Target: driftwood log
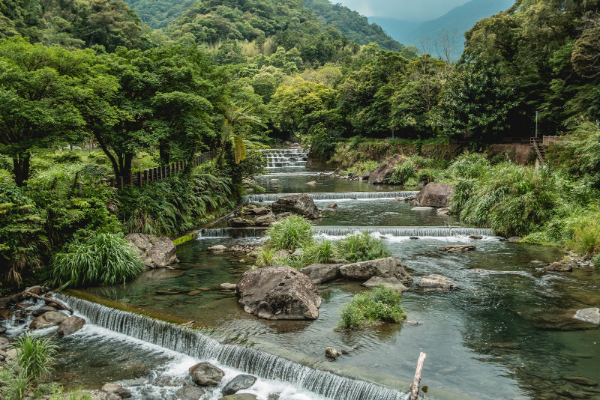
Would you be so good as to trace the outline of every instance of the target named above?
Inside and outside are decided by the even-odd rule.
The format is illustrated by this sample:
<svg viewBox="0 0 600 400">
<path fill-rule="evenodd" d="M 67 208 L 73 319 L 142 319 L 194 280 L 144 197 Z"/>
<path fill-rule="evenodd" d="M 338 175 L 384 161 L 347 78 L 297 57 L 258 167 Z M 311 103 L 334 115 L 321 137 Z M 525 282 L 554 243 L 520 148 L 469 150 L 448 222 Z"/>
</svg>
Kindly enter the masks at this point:
<svg viewBox="0 0 600 400">
<path fill-rule="evenodd" d="M 67 311 L 73 314 L 73 310 L 65 304 L 60 301 L 50 297 L 45 297 L 34 294 L 30 292 L 24 292 L 25 295 L 30 297 L 33 298 L 44 301 L 47 303 L 53 303 L 57 305 L 59 309 L 62 309 Z"/>
<path fill-rule="evenodd" d="M 420 385 L 422 370 L 426 356 L 426 354 L 421 351 L 417 364 L 415 376 L 413 381 L 410 386 L 410 391 L 411 393 L 410 400 L 417 400 L 419 395 Z"/>
</svg>

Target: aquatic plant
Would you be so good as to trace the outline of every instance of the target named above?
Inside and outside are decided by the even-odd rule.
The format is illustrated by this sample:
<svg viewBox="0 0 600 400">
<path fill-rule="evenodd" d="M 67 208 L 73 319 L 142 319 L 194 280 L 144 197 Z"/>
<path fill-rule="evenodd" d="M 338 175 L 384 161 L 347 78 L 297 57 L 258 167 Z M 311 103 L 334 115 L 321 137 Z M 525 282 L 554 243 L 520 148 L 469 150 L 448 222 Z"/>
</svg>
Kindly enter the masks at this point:
<svg viewBox="0 0 600 400">
<path fill-rule="evenodd" d="M 340 257 L 352 262 L 357 262 L 370 260 L 389 257 L 392 255 L 390 251 L 382 240 L 374 237 L 368 232 L 363 232 L 347 236 L 336 244 L 336 252 Z"/>
<path fill-rule="evenodd" d="M 267 244 L 272 248 L 276 250 L 282 250 L 289 249 L 294 250 L 302 247 L 312 242 L 313 230 L 312 223 L 307 219 L 301 216 L 295 215 L 291 215 L 272 224 L 266 234 L 268 238 Z"/>
<path fill-rule="evenodd" d="M 379 322 L 399 322 L 407 317 L 400 303 L 401 299 L 401 292 L 393 289 L 382 286 L 377 286 L 369 291 L 357 294 L 350 303 L 346 304 L 340 312 L 341 319 L 338 325 L 343 329 L 348 329 L 364 327 Z"/>
<path fill-rule="evenodd" d="M 139 275 L 144 269 L 144 265 L 132 247 L 120 234 L 98 233 L 82 240 L 75 240 L 66 245 L 62 252 L 57 253 L 53 258 L 51 265 L 52 274 L 54 282 L 65 286 L 96 285 L 112 285 L 124 282 Z"/>
</svg>

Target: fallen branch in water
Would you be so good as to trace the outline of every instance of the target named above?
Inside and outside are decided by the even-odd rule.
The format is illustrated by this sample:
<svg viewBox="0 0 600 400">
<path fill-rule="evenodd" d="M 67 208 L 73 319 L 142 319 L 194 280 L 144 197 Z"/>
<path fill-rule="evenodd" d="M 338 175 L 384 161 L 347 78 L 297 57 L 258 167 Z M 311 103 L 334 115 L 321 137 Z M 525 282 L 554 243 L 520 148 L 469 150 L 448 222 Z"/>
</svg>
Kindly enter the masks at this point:
<svg viewBox="0 0 600 400">
<path fill-rule="evenodd" d="M 48 303 L 54 303 L 59 306 L 59 308 L 67 311 L 73 314 L 73 310 L 65 304 L 60 301 L 53 298 L 45 297 L 34 294 L 30 292 L 25 291 L 23 294 L 30 297 L 47 302 Z"/>
<path fill-rule="evenodd" d="M 415 376 L 413 381 L 410 386 L 411 395 L 409 400 L 416 400 L 418 399 L 420 383 L 421 379 L 422 370 L 426 356 L 426 354 L 421 351 L 418 361 Z"/>
</svg>

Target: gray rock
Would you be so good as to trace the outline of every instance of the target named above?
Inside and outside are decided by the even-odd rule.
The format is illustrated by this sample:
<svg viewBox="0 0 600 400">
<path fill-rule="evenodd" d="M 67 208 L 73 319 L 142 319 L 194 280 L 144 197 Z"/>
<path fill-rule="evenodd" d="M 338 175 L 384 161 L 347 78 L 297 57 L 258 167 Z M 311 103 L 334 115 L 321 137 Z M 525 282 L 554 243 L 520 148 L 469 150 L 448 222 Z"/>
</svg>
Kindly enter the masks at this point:
<svg viewBox="0 0 600 400">
<path fill-rule="evenodd" d="M 276 221 L 276 217 L 274 214 L 270 213 L 269 214 L 260 216 L 256 218 L 254 222 L 256 226 L 266 227 L 269 226 Z"/>
<path fill-rule="evenodd" d="M 592 387 L 598 386 L 598 383 L 590 379 L 584 377 L 572 376 L 564 376 L 563 379 L 581 386 L 585 386 Z"/>
<path fill-rule="evenodd" d="M 43 306 L 33 311 L 32 312 L 32 316 L 37 317 L 42 315 L 46 313 L 47 312 L 53 311 L 57 311 L 57 309 L 53 307 L 47 306 Z"/>
<path fill-rule="evenodd" d="M 229 395 L 237 393 L 238 391 L 247 389 L 251 387 L 257 380 L 254 376 L 241 374 L 237 376 L 233 379 L 223 388 L 222 393 L 225 395 Z"/>
<path fill-rule="evenodd" d="M 443 207 L 447 207 L 449 203 L 451 197 L 454 192 L 453 186 L 449 184 L 437 183 L 430 183 L 424 187 L 416 196 L 416 201 L 418 206 Z"/>
<path fill-rule="evenodd" d="M 219 289 L 228 290 L 235 290 L 237 286 L 236 284 L 228 283 L 223 283 L 219 285 Z"/>
<path fill-rule="evenodd" d="M 315 181 L 311 181 L 306 183 L 308 185 L 314 186 L 317 185 L 317 182 Z"/>
<path fill-rule="evenodd" d="M 326 208 L 336 209 L 338 208 L 338 204 L 335 202 L 331 202 L 333 203 L 328 204 Z"/>
<path fill-rule="evenodd" d="M 274 266 L 248 271 L 244 274 L 237 286 L 237 292 L 240 297 L 239 302 L 247 313 L 252 314 L 264 319 L 289 320 L 317 319 L 319 314 L 318 308 L 320 307 L 322 300 L 316 287 L 306 275 L 288 266 Z"/>
<path fill-rule="evenodd" d="M 394 257 L 390 257 L 386 258 L 344 265 L 340 267 L 340 273 L 344 278 L 356 280 L 367 280 L 374 276 L 381 277 L 395 277 L 401 282 L 407 284 L 412 282 L 412 278 L 410 276 L 405 270 L 405 265 L 396 258 Z"/>
<path fill-rule="evenodd" d="M 437 210 L 437 214 L 440 215 L 445 216 L 449 215 L 450 211 L 448 208 L 440 208 Z"/>
<path fill-rule="evenodd" d="M 245 393 L 243 394 L 235 394 L 226 396 L 219 399 L 220 400 L 255 400 L 258 398 L 254 395 Z"/>
<path fill-rule="evenodd" d="M 586 309 L 581 309 L 577 311 L 574 317 L 576 319 L 587 322 L 595 324 L 600 324 L 600 308 L 588 308 Z"/>
<path fill-rule="evenodd" d="M 476 249 L 476 245 L 451 245 L 449 246 L 443 246 L 439 248 L 439 250 L 449 252 L 455 253 L 458 252 L 465 252 L 472 251 Z"/>
<path fill-rule="evenodd" d="M 226 246 L 222 245 L 214 245 L 216 246 L 209 247 L 208 250 L 216 252 L 222 252 L 227 251 L 228 248 Z"/>
<path fill-rule="evenodd" d="M 118 385 L 111 383 L 107 383 L 100 389 L 104 392 L 116 395 L 120 398 L 131 398 L 132 395 L 130 391 Z"/>
<path fill-rule="evenodd" d="M 204 389 L 194 386 L 184 386 L 176 392 L 172 398 L 172 400 L 200 400 L 205 393 Z"/>
<path fill-rule="evenodd" d="M 83 318 L 75 316 L 71 316 L 62 322 L 59 327 L 57 331 L 58 337 L 62 337 L 70 335 L 76 332 L 82 328 L 86 322 Z"/>
<path fill-rule="evenodd" d="M 508 241 L 512 243 L 520 242 L 522 239 L 521 237 L 517 236 L 513 236 L 508 238 Z"/>
<path fill-rule="evenodd" d="M 246 227 L 255 226 L 255 222 L 253 220 L 244 218 L 242 217 L 235 217 L 233 218 L 232 218 L 227 221 L 227 225 L 230 227 Z"/>
<path fill-rule="evenodd" d="M 387 179 L 391 176 L 395 169 L 397 165 L 402 163 L 405 159 L 401 154 L 395 154 L 380 165 L 377 169 L 370 173 L 369 177 L 368 182 L 374 184 L 381 184 L 385 183 Z"/>
<path fill-rule="evenodd" d="M 297 195 L 285 196 L 278 199 L 272 204 L 272 209 L 275 214 L 281 214 L 279 213 L 289 212 L 303 216 L 310 219 L 315 219 L 320 218 L 323 216 L 314 203 L 313 198 L 306 194 L 299 194 Z"/>
<path fill-rule="evenodd" d="M 255 207 L 257 208 L 252 208 L 248 210 L 248 214 L 253 215 L 261 216 L 268 215 L 270 212 L 270 210 L 265 207 Z"/>
<path fill-rule="evenodd" d="M 386 277 L 388 278 L 378 277 L 374 276 L 367 281 L 361 285 L 370 288 L 378 286 L 382 286 L 393 289 L 401 291 L 406 291 L 409 289 L 401 283 L 396 277 Z"/>
<path fill-rule="evenodd" d="M 280 393 L 271 393 L 270 395 L 269 393 L 267 400 L 279 400 L 280 398 Z"/>
<path fill-rule="evenodd" d="M 4 337 L 0 337 L 0 349 L 3 349 L 8 346 L 10 342 L 9 341 L 8 339 Z"/>
<path fill-rule="evenodd" d="M 303 256 L 304 252 L 302 248 L 298 248 L 290 255 L 293 257 L 299 257 Z"/>
<path fill-rule="evenodd" d="M 137 233 L 133 233 L 125 236 L 125 240 L 129 241 L 147 267 L 152 268 L 163 268 L 178 262 L 176 255 L 176 247 L 172 240 L 167 237 L 159 237 L 152 235 Z"/>
<path fill-rule="evenodd" d="M 208 362 L 202 362 L 193 366 L 189 369 L 189 373 L 192 378 L 193 382 L 201 386 L 218 386 L 224 376 L 224 372 L 222 370 Z"/>
<path fill-rule="evenodd" d="M 424 287 L 422 288 L 429 289 L 442 290 L 444 291 L 456 288 L 459 288 L 455 283 L 440 275 L 434 274 L 422 277 L 419 286 Z"/>
<path fill-rule="evenodd" d="M 30 326 L 30 330 L 43 329 L 59 325 L 69 317 L 67 315 L 61 312 L 55 311 L 50 311 L 36 318 L 31 322 Z"/>
<path fill-rule="evenodd" d="M 410 210 L 413 211 L 428 211 L 433 210 L 433 207 L 426 206 L 424 207 L 414 207 Z"/>
<path fill-rule="evenodd" d="M 335 360 L 336 359 L 340 356 L 342 355 L 342 353 L 336 349 L 332 347 L 327 347 L 329 348 L 326 348 L 325 354 L 327 358 Z"/>
<path fill-rule="evenodd" d="M 338 278 L 340 275 L 340 268 L 342 264 L 313 264 L 301 269 L 300 268 L 300 272 L 308 276 L 315 285 L 316 285 Z"/>
<path fill-rule="evenodd" d="M 470 239 L 479 240 L 483 239 L 483 236 L 479 235 L 470 235 L 469 237 Z"/>
<path fill-rule="evenodd" d="M 115 394 L 111 393 L 105 393 L 103 397 L 100 398 L 103 400 L 120 400 L 121 398 L 121 397 Z"/>
</svg>

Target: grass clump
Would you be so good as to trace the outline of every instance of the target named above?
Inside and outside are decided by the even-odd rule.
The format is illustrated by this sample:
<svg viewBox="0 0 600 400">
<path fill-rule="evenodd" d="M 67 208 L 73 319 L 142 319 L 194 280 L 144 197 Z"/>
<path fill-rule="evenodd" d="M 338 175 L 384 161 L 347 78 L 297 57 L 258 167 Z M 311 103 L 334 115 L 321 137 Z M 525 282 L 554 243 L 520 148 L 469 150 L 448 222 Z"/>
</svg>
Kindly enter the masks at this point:
<svg viewBox="0 0 600 400">
<path fill-rule="evenodd" d="M 99 233 L 82 240 L 75 240 L 68 244 L 62 252 L 56 254 L 52 261 L 52 273 L 55 283 L 61 284 L 65 286 L 97 285 L 113 285 L 119 283 L 123 283 L 144 271 L 144 266 L 141 260 L 129 243 L 119 234 Z"/>
<path fill-rule="evenodd" d="M 16 361 L 18 368 L 23 372 L 25 377 L 28 381 L 32 381 L 41 378 L 50 374 L 54 361 L 54 357 L 57 351 L 57 347 L 50 338 L 42 337 L 36 338 L 26 334 L 19 338 L 16 343 L 17 356 Z"/>
<path fill-rule="evenodd" d="M 406 318 L 406 315 L 400 303 L 401 299 L 401 292 L 388 288 L 382 286 L 378 286 L 367 292 L 361 293 L 356 295 L 351 302 L 345 305 L 340 312 L 341 318 L 339 324 L 339 328 L 346 329 L 356 329 L 380 322 L 391 322 L 396 323 Z"/>
<path fill-rule="evenodd" d="M 369 232 L 363 232 L 350 235 L 341 240 L 337 244 L 337 253 L 343 258 L 352 263 L 390 257 L 392 254 L 381 239 L 371 236 Z"/>
<path fill-rule="evenodd" d="M 266 233 L 268 237 L 267 245 L 271 248 L 277 250 L 295 250 L 311 243 L 313 235 L 313 227 L 310 221 L 301 216 L 295 215 L 291 215 L 272 224 Z"/>
</svg>

